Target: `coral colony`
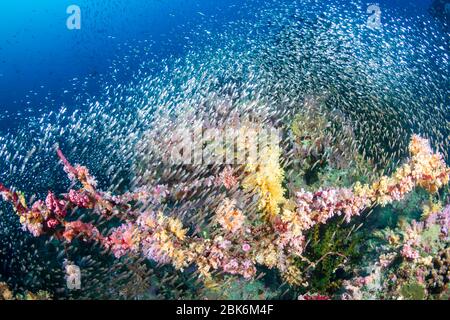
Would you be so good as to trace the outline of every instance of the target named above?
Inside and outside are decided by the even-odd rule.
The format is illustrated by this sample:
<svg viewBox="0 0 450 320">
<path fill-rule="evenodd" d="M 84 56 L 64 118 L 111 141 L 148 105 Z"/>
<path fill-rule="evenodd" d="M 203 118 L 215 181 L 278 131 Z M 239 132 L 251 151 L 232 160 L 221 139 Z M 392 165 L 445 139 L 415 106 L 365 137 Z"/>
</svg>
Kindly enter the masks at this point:
<svg viewBox="0 0 450 320">
<path fill-rule="evenodd" d="M 450 171 L 439 153 L 433 153 L 427 140 L 413 135 L 409 148 L 411 157 L 390 176 L 383 176 L 370 184 L 356 183 L 353 188 L 327 188 L 311 192 L 303 190 L 296 192 L 292 199 L 287 199 L 282 185 L 284 174 L 279 164 L 280 151 L 277 146 L 267 146 L 256 162 L 246 164 L 242 180 L 234 176 L 232 167 L 226 167 L 216 180 L 223 184 L 224 189 L 241 188 L 246 193 L 256 193 L 261 217 L 253 222 L 247 216 L 244 208 L 237 208 L 237 199 L 225 197 L 217 208 L 213 220 L 215 231 L 210 237 L 192 236 L 182 220 L 170 216 L 170 212 L 148 209 L 140 212 L 138 204 L 161 202 L 170 195 L 171 191 L 166 185 L 119 195 L 114 195 L 98 190 L 96 181 L 87 168 L 80 165 L 72 165 L 59 148 L 57 153 L 70 180 L 79 183 L 81 189 L 71 189 L 60 197 L 49 191 L 45 199 L 28 204 L 24 194 L 0 185 L 0 192 L 4 200 L 11 203 L 24 229 L 36 237 L 53 237 L 69 245 L 76 239 L 81 241 L 100 244 L 118 259 L 128 254 L 137 253 L 160 264 L 169 264 L 181 271 L 194 265 L 201 280 L 211 282 L 220 273 L 242 276 L 245 280 L 255 278 L 258 268 L 277 269 L 288 284 L 298 286 L 308 281 L 305 272 L 296 263 L 296 259 L 301 259 L 306 245 L 305 234 L 316 225 L 324 225 L 335 216 L 341 216 L 347 223 L 367 209 L 376 205 L 384 206 L 395 201 L 402 201 L 415 187 L 420 187 L 433 194 L 449 182 Z M 449 207 L 441 211 L 430 214 L 424 222 L 414 223 L 407 230 L 402 244 L 398 246 L 398 254 L 405 260 L 432 264 L 432 257 L 424 257 L 420 251 L 427 252 L 425 243 L 420 242 L 420 233 L 431 225 L 439 224 L 442 237 L 448 239 L 449 211 Z M 104 234 L 93 224 L 73 219 L 73 211 L 83 209 L 107 219 L 114 217 L 122 221 L 121 225 Z M 396 257 L 395 252 L 380 257 L 382 265 L 388 265 Z M 443 250 L 443 259 L 448 259 L 448 251 Z M 363 279 L 359 285 L 365 285 L 371 279 Z M 311 299 L 307 294 L 304 299 Z"/>
</svg>

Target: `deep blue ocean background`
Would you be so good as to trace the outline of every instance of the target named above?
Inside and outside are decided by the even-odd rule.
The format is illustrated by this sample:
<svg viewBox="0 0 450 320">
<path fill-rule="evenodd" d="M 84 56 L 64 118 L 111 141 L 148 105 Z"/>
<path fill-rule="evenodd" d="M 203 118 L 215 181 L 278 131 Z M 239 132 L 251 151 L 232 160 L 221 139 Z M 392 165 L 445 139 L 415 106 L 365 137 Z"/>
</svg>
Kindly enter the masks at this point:
<svg viewBox="0 0 450 320">
<path fill-rule="evenodd" d="M 167 57 L 180 57 L 196 43 L 198 37 L 205 41 L 205 34 L 213 34 L 221 31 L 221 26 L 234 20 L 249 19 L 254 11 L 264 2 L 293 2 L 284 0 L 273 1 L 253 0 L 247 1 L 235 0 L 68 0 L 5 0 L 0 2 L 0 110 L 3 115 L 0 120 L 0 130 L 9 129 L 16 125 L 12 119 L 20 119 L 21 115 L 34 114 L 75 104 L 80 92 L 92 96 L 98 94 L 102 84 L 113 77 L 116 82 L 126 82 L 144 60 L 154 59 L 156 63 Z M 375 2 L 382 8 L 396 8 L 400 14 L 410 17 L 426 14 L 432 0 L 384 0 Z M 82 9 L 82 30 L 68 30 L 66 26 L 67 15 L 66 8 L 73 3 Z M 361 1 L 363 9 L 372 2 Z M 118 66 L 113 61 L 123 61 Z"/>
</svg>

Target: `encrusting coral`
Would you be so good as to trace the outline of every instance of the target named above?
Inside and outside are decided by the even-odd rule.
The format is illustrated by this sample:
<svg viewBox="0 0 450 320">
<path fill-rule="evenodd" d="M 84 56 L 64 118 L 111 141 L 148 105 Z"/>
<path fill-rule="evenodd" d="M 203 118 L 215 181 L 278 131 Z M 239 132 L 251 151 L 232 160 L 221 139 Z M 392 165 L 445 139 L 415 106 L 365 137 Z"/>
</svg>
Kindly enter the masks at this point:
<svg viewBox="0 0 450 320">
<path fill-rule="evenodd" d="M 155 203 L 155 194 L 161 195 L 161 185 L 151 189 L 141 189 L 134 193 L 116 196 L 98 190 L 96 181 L 85 167 L 71 164 L 58 148 L 58 154 L 70 179 L 81 183 L 82 188 L 78 190 L 72 189 L 60 198 L 50 191 L 45 201 L 36 201 L 30 206 L 26 203 L 24 194 L 7 188 L 0 184 L 0 192 L 4 199 L 12 204 L 24 229 L 36 236 L 51 236 L 68 243 L 76 239 L 96 242 L 113 253 L 117 259 L 129 253 L 138 253 L 161 264 L 170 264 L 181 270 L 195 264 L 201 277 L 210 280 L 214 273 L 220 272 L 252 278 L 256 275 L 258 265 L 279 269 L 287 283 L 298 285 L 303 284 L 302 271 L 294 264 L 294 257 L 301 257 L 305 246 L 305 232 L 318 224 L 325 224 L 333 217 L 342 215 L 347 222 L 367 209 L 375 205 L 383 205 L 400 200 L 417 185 L 432 193 L 448 183 L 450 171 L 439 153 L 433 153 L 427 140 L 413 135 L 410 145 L 411 158 L 389 177 L 383 177 L 370 185 L 356 184 L 353 188 L 327 189 L 314 192 L 298 191 L 293 199 L 285 199 L 282 183 L 283 171 L 279 163 L 280 150 L 272 146 L 265 148 L 260 161 L 248 164 L 241 186 L 244 190 L 255 192 L 259 199 L 259 207 L 263 218 L 252 222 L 245 214 L 245 209 L 237 209 L 234 199 L 226 199 L 216 211 L 214 221 L 216 232 L 209 237 L 192 236 L 181 220 L 158 210 L 146 209 L 140 212 L 139 203 Z M 78 208 L 88 210 L 109 219 L 113 217 L 120 219 L 122 224 L 105 235 L 94 224 L 71 219 L 73 211 Z M 405 244 L 401 253 L 406 257 L 416 259 L 414 249 Z M 227 172 L 229 185 L 236 185 L 238 181 L 231 181 Z M 164 197 L 171 191 L 165 187 Z"/>
</svg>

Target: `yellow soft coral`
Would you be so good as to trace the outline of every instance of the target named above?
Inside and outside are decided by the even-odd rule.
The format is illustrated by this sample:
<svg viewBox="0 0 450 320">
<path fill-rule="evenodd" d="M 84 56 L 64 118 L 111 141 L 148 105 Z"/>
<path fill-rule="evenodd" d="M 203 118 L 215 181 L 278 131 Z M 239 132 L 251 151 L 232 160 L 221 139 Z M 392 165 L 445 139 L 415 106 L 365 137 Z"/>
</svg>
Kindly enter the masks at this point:
<svg viewBox="0 0 450 320">
<path fill-rule="evenodd" d="M 183 229 L 183 225 L 181 221 L 178 219 L 173 218 L 169 217 L 168 220 L 168 227 L 169 231 L 173 234 L 180 240 L 184 240 L 186 236 L 187 230 L 185 229 Z"/>
<path fill-rule="evenodd" d="M 272 144 L 264 147 L 260 152 L 258 160 L 254 163 L 247 164 L 246 169 L 247 176 L 243 182 L 243 188 L 248 191 L 257 193 L 259 197 L 259 208 L 267 219 L 271 220 L 280 213 L 280 205 L 285 202 L 284 194 L 284 190 L 282 186 L 282 182 L 284 177 L 284 172 L 279 163 L 281 152 L 280 148 L 276 145 Z"/>
<path fill-rule="evenodd" d="M 271 269 L 277 266 L 277 264 L 279 261 L 279 253 L 276 248 L 274 244 L 269 242 L 270 241 L 262 241 L 260 245 L 256 250 L 255 259 L 257 263 L 265 266 Z"/>
<path fill-rule="evenodd" d="M 298 267 L 291 261 L 289 261 L 289 262 L 286 269 L 282 273 L 282 277 L 289 285 L 296 286 L 305 286 L 308 284 L 304 281 L 302 273 Z"/>
</svg>

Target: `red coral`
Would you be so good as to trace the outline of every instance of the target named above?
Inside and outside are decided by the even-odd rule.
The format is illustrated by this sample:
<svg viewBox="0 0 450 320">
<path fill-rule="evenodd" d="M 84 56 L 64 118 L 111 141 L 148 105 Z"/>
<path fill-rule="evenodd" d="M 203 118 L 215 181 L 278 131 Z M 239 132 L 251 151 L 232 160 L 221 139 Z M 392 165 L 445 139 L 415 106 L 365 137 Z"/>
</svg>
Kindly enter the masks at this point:
<svg viewBox="0 0 450 320">
<path fill-rule="evenodd" d="M 46 221 L 46 224 L 49 229 L 53 229 L 57 227 L 59 225 L 59 221 L 56 219 L 50 219 Z"/>
<path fill-rule="evenodd" d="M 302 295 L 297 299 L 302 300 L 330 300 L 332 299 L 328 296 L 324 295 L 318 295 L 320 294 L 315 295 L 305 294 L 306 295 Z"/>
<path fill-rule="evenodd" d="M 81 221 L 76 221 L 72 222 L 65 223 L 65 230 L 62 235 L 64 239 L 70 242 L 77 236 L 80 236 L 84 241 L 91 240 L 96 240 L 100 241 L 103 240 L 97 228 L 90 223 L 84 223 Z"/>
<path fill-rule="evenodd" d="M 59 148 L 57 150 L 57 154 L 64 166 L 64 170 L 68 173 L 71 178 L 74 178 L 78 176 L 78 172 L 77 171 L 70 163 Z"/>
<path fill-rule="evenodd" d="M 66 217 L 67 213 L 66 207 L 67 203 L 63 200 L 59 200 L 53 193 L 49 191 L 47 197 L 45 201 L 45 203 L 48 209 L 53 212 L 59 217 L 62 218 Z"/>
</svg>

